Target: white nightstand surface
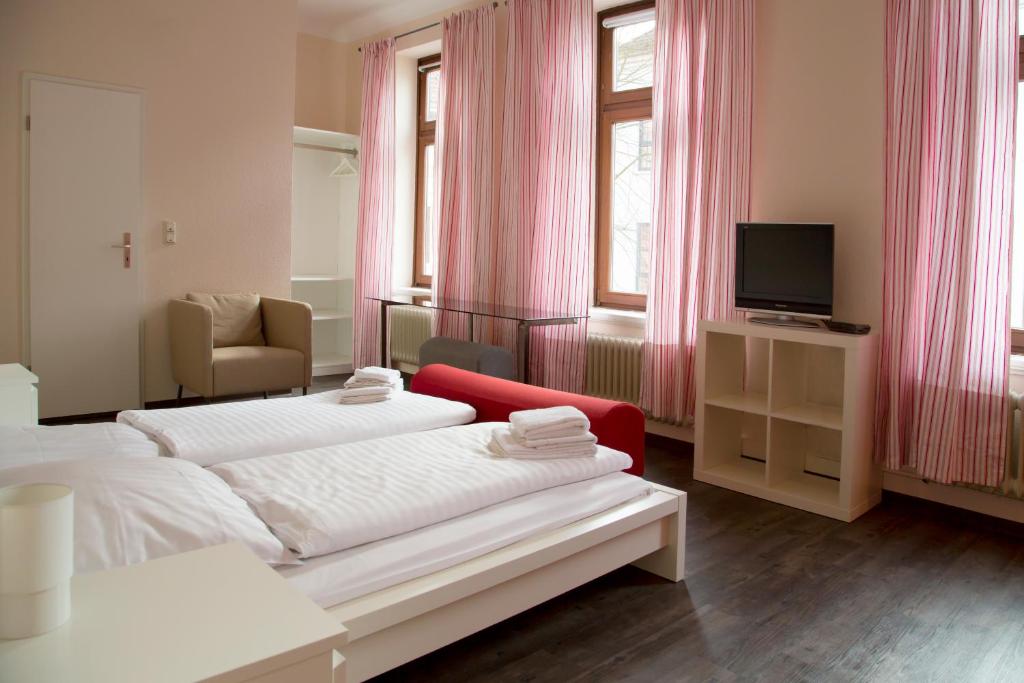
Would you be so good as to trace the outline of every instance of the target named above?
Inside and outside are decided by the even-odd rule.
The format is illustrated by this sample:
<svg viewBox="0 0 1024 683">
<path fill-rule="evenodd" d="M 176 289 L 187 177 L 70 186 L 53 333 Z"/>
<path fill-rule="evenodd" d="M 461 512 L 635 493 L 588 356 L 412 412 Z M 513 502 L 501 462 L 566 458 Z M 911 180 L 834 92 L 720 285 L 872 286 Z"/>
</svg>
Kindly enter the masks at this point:
<svg viewBox="0 0 1024 683">
<path fill-rule="evenodd" d="M 0 641 L 0 680 L 24 683 L 36 681 L 116 682 L 198 681 L 215 677 L 219 681 L 243 681 L 299 662 L 343 645 L 347 638 L 343 627 L 240 544 L 231 543 L 155 560 L 145 563 L 72 578 L 72 615 L 68 623 L 54 631 L 34 638 Z"/>
<path fill-rule="evenodd" d="M 11 363 L 7 364 L 0 364 L 0 386 L 16 384 L 36 384 L 40 381 L 36 375 L 18 363 Z"/>
</svg>

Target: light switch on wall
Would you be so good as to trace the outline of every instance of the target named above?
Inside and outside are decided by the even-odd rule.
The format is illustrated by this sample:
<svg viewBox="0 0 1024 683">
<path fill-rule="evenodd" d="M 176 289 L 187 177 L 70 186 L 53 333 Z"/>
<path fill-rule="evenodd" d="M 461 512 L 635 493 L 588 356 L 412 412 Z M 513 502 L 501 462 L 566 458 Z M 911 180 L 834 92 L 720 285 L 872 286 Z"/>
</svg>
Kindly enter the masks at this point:
<svg viewBox="0 0 1024 683">
<path fill-rule="evenodd" d="M 172 245 L 176 244 L 176 222 L 170 221 L 163 221 L 163 229 L 164 243 L 168 245 Z"/>
</svg>

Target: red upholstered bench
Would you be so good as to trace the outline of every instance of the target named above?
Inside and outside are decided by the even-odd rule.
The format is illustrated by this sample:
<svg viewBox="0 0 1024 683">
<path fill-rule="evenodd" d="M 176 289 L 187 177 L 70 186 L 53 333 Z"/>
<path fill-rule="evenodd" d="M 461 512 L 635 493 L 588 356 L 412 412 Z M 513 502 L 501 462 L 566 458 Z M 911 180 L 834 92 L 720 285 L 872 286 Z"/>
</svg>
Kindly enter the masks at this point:
<svg viewBox="0 0 1024 683">
<path fill-rule="evenodd" d="M 507 421 L 510 413 L 515 411 L 565 405 L 574 406 L 586 414 L 591 423 L 591 429 L 600 444 L 630 454 L 634 464 L 627 472 L 640 476 L 644 470 L 644 450 L 645 422 L 643 412 L 631 404 L 548 389 L 483 375 L 439 364 L 424 366 L 412 379 L 411 391 L 462 402 L 473 406 L 477 412 L 476 422 Z"/>
</svg>

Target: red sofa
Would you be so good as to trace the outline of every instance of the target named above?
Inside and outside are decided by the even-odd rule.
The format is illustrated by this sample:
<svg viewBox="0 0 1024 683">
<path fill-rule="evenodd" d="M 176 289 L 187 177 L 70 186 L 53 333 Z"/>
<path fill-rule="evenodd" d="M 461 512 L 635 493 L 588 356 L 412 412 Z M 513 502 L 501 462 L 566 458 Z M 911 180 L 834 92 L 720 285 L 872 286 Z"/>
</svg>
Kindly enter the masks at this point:
<svg viewBox="0 0 1024 683">
<path fill-rule="evenodd" d="M 625 403 L 543 388 L 488 376 L 439 364 L 424 366 L 412 379 L 410 391 L 467 403 L 477 410 L 477 422 L 507 421 L 510 413 L 515 411 L 565 405 L 574 406 L 586 414 L 591 423 L 591 429 L 600 444 L 630 454 L 634 464 L 627 472 L 640 476 L 644 470 L 644 453 L 645 421 L 643 413 L 634 405 Z"/>
</svg>

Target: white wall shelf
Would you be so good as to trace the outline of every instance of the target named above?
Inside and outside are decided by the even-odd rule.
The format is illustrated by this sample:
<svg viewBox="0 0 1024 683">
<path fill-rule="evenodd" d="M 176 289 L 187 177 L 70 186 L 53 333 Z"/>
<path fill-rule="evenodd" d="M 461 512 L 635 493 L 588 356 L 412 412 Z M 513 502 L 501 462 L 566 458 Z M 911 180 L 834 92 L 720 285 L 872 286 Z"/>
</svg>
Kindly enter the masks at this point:
<svg viewBox="0 0 1024 683">
<path fill-rule="evenodd" d="M 343 320 L 352 320 L 352 313 L 343 310 L 321 309 L 313 309 L 313 321 L 320 321 Z"/>
<path fill-rule="evenodd" d="M 701 321 L 698 330 L 697 365 L 698 380 L 695 434 L 695 479 L 849 522 L 881 501 L 881 472 L 871 461 L 877 341 L 875 335 L 855 336 L 826 331 L 763 326 L 740 322 Z"/>
<path fill-rule="evenodd" d="M 341 149 L 359 149 L 358 136 L 295 127 L 294 133 L 292 243 L 292 298 L 309 303 L 313 309 L 313 372 L 315 376 L 352 372 L 352 320 L 355 261 L 355 231 L 359 178 L 355 175 L 338 175 L 334 173 L 342 158 Z"/>
</svg>

